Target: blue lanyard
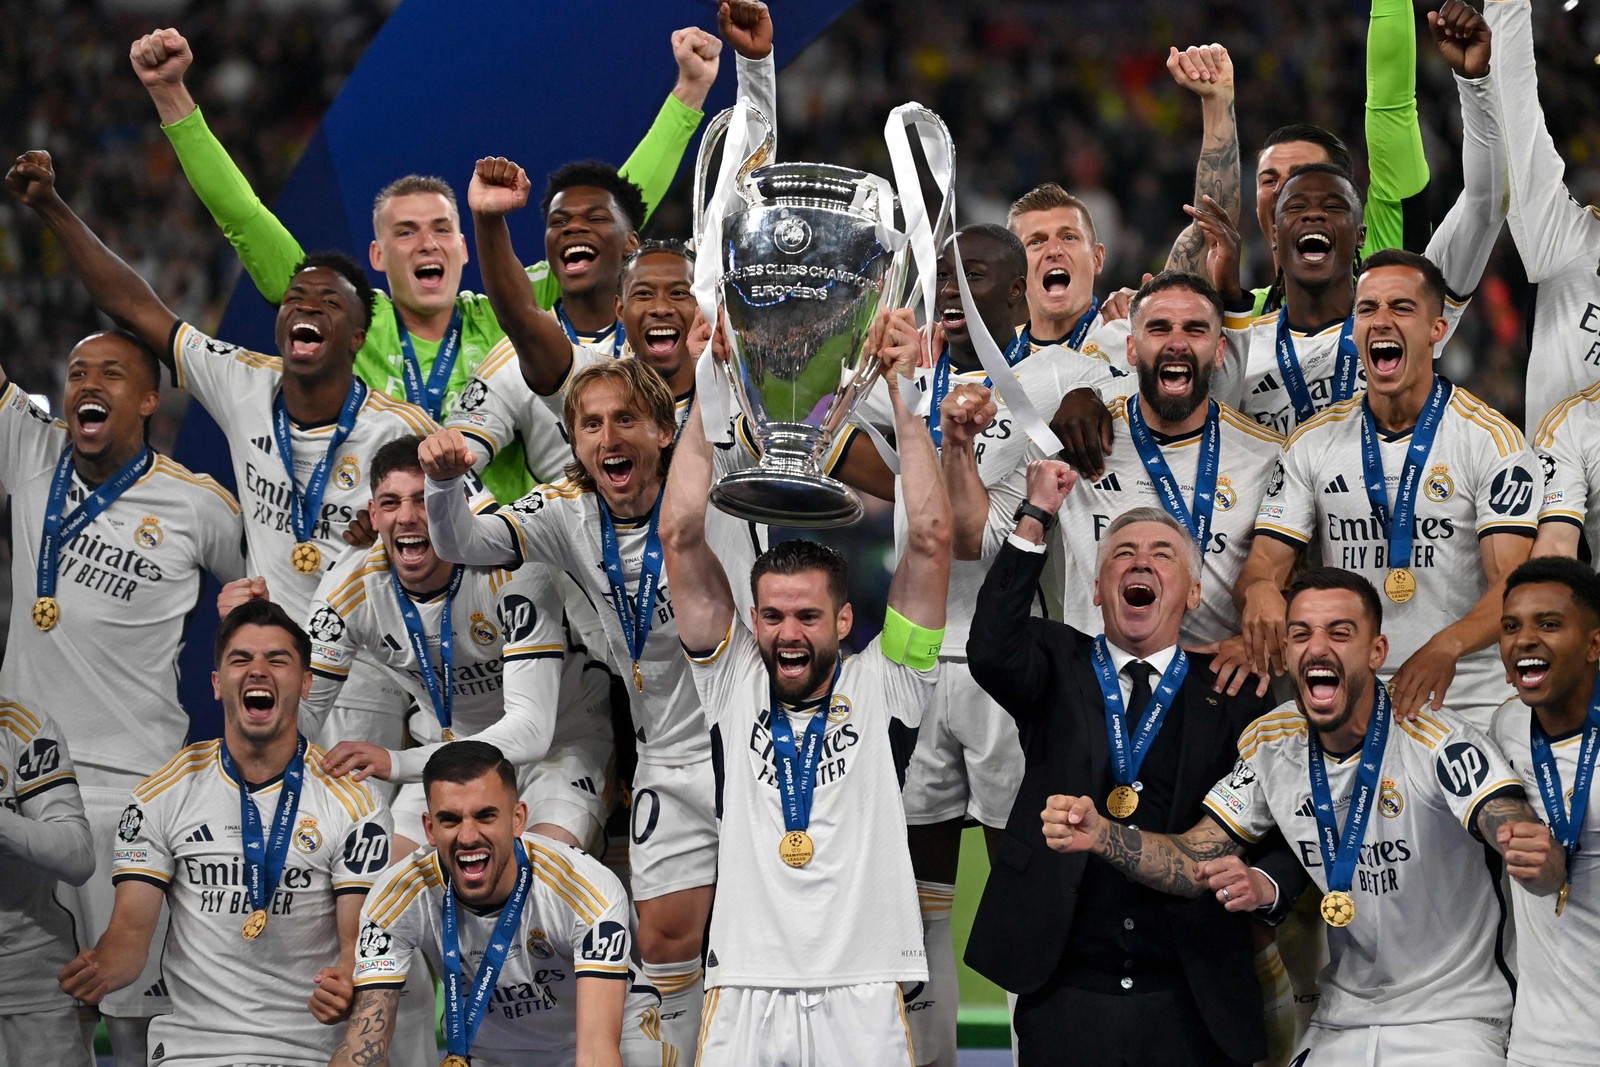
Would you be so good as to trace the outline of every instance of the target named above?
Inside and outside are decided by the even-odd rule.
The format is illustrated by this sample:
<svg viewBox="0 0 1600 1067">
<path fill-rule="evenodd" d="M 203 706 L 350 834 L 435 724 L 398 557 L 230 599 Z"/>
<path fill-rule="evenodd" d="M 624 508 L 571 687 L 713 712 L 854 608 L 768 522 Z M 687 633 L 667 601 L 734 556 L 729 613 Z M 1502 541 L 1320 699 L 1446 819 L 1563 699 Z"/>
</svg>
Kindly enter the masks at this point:
<svg viewBox="0 0 1600 1067">
<path fill-rule="evenodd" d="M 1536 715 L 1530 715 L 1530 747 L 1533 767 L 1552 834 L 1566 851 L 1570 880 L 1573 861 L 1578 852 L 1593 776 L 1597 747 L 1600 743 L 1600 678 L 1597 678 L 1583 730 L 1572 793 L 1570 815 L 1562 792 L 1560 774 L 1552 752 L 1549 738 L 1539 723 Z"/>
<path fill-rule="evenodd" d="M 1097 296 L 1092 299 L 1090 306 L 1073 327 L 1068 336 L 1066 346 L 1076 350 L 1080 350 L 1093 323 L 1097 316 L 1100 304 Z"/>
<path fill-rule="evenodd" d="M 85 527 L 114 503 L 123 493 L 140 479 L 154 459 L 149 447 L 142 447 L 136 455 L 109 479 L 87 495 L 81 504 L 63 519 L 63 513 L 74 469 L 72 446 L 68 445 L 62 451 L 56 465 L 49 490 L 37 563 L 36 596 L 53 597 L 57 583 L 58 558 L 62 547 L 78 535 Z"/>
<path fill-rule="evenodd" d="M 445 1032 L 448 1055 L 466 1057 L 485 1014 L 495 983 L 511 945 L 516 942 L 520 917 L 532 880 L 531 867 L 523 840 L 515 839 L 512 847 L 518 866 L 517 881 L 510 897 L 504 906 L 474 977 L 468 1000 L 463 1004 L 463 974 L 453 888 L 447 876 L 445 881 L 441 925 L 444 970 Z"/>
<path fill-rule="evenodd" d="M 1094 666 L 1102 691 L 1108 737 L 1111 753 L 1113 777 L 1118 785 L 1131 785 L 1137 780 L 1140 768 L 1187 673 L 1188 661 L 1182 649 L 1176 649 L 1171 661 L 1152 692 L 1150 703 L 1142 720 L 1135 728 L 1130 742 L 1126 711 L 1116 670 L 1105 637 L 1101 635 L 1095 639 L 1093 647 Z"/>
<path fill-rule="evenodd" d="M 832 681 L 819 709 L 814 713 L 806 728 L 802 750 L 798 748 L 792 727 L 775 690 L 770 693 L 771 710 L 770 725 L 774 753 L 775 775 L 781 798 L 785 829 L 789 831 L 808 829 L 817 767 L 820 762 L 832 696 L 842 670 L 841 663 L 836 666 Z"/>
<path fill-rule="evenodd" d="M 659 494 L 650 514 L 639 583 L 636 599 L 630 602 L 613 519 L 607 504 L 598 498 L 600 514 L 603 567 L 612 591 L 612 601 L 634 664 L 636 687 L 639 683 L 638 665 L 653 622 L 655 597 L 663 564 L 663 556 L 659 528 L 661 500 Z"/>
<path fill-rule="evenodd" d="M 1305 422 L 1316 413 L 1317 408 L 1306 383 L 1303 370 L 1297 358 L 1285 307 L 1279 311 L 1276 340 L 1276 359 L 1284 384 L 1295 411 L 1297 424 Z M 1358 378 L 1359 358 L 1353 338 L 1354 311 L 1341 328 L 1333 377 L 1332 402 L 1339 402 L 1355 396 Z"/>
<path fill-rule="evenodd" d="M 1215 400 L 1208 400 L 1208 412 L 1200 444 L 1192 509 L 1185 507 L 1179 485 L 1143 417 L 1141 399 L 1136 394 L 1127 404 L 1126 411 L 1132 441 L 1166 511 L 1183 524 L 1204 553 L 1209 542 L 1209 530 L 1213 516 L 1219 465 L 1220 439 L 1219 406 Z"/>
<path fill-rule="evenodd" d="M 237 770 L 224 739 L 220 744 L 220 759 L 223 770 L 237 785 L 241 809 L 241 832 L 249 902 L 253 909 L 266 909 L 280 881 L 286 862 L 291 833 L 297 811 L 304 775 L 304 759 L 307 743 L 303 736 L 297 736 L 296 752 L 283 772 L 279 797 L 269 840 L 265 839 L 259 812 L 243 776 Z"/>
<path fill-rule="evenodd" d="M 436 673 L 430 659 L 425 632 L 418 608 L 401 585 L 398 575 L 391 566 L 390 573 L 396 598 L 420 672 L 441 728 L 447 731 L 452 725 L 453 676 L 453 644 L 452 611 L 453 600 L 461 585 L 466 568 L 457 563 L 453 568 L 442 611 L 439 645 L 439 667 Z"/>
<path fill-rule="evenodd" d="M 1409 568 L 1413 549 L 1416 499 L 1424 465 L 1431 450 L 1450 392 L 1447 383 L 1436 375 L 1429 396 L 1412 434 L 1412 442 L 1407 450 L 1397 490 L 1392 517 L 1388 506 L 1386 482 L 1376 426 L 1368 398 L 1363 397 L 1362 440 L 1362 465 L 1367 494 L 1372 511 L 1388 538 L 1388 567 L 1393 568 Z"/>
<path fill-rule="evenodd" d="M 280 390 L 273 398 L 273 425 L 280 458 L 288 478 L 290 497 L 290 518 L 296 541 L 308 542 L 313 539 L 333 457 L 353 429 L 357 414 L 367 396 L 367 387 L 359 377 L 353 377 L 349 394 L 339 414 L 335 430 L 324 453 L 310 474 L 304 494 L 299 489 L 294 467 L 294 456 L 290 422 Z"/>
<path fill-rule="evenodd" d="M 673 435 L 674 442 L 676 442 L 681 435 L 683 429 L 693 412 L 695 400 L 695 392 L 691 391 L 681 416 L 676 423 Z"/>
<path fill-rule="evenodd" d="M 1363 744 L 1342 838 L 1339 832 L 1333 807 L 1322 745 L 1315 729 L 1310 729 L 1308 757 L 1311 793 L 1328 890 L 1348 892 L 1351 886 L 1367 824 L 1374 806 L 1390 720 L 1390 702 L 1386 687 L 1374 675 L 1372 682 L 1375 691 L 1374 712 Z"/>
<path fill-rule="evenodd" d="M 942 431 L 940 423 L 940 407 L 950 388 L 952 372 L 949 346 L 945 345 L 934 367 L 932 393 L 928 420 L 931 437 L 936 448 L 942 444 Z M 1003 356 L 1008 366 L 1015 366 L 1031 353 L 1030 344 L 1026 330 L 1015 337 L 1003 352 Z M 990 387 L 992 382 L 986 374 L 983 385 Z"/>
<path fill-rule="evenodd" d="M 439 345 L 427 382 L 423 383 L 419 360 L 415 352 L 412 340 L 396 305 L 394 312 L 400 340 L 406 400 L 425 409 L 435 421 L 441 421 L 444 400 L 462 336 L 462 310 L 457 305 L 446 332 Z"/>
<path fill-rule="evenodd" d="M 570 342 L 574 344 L 590 344 L 582 338 L 566 314 L 559 299 L 552 309 Z M 609 332 L 612 344 L 610 355 L 616 357 L 621 354 L 626 343 L 625 327 L 619 318 Z M 594 346 L 606 339 L 607 333 L 603 332 L 594 338 Z"/>
</svg>

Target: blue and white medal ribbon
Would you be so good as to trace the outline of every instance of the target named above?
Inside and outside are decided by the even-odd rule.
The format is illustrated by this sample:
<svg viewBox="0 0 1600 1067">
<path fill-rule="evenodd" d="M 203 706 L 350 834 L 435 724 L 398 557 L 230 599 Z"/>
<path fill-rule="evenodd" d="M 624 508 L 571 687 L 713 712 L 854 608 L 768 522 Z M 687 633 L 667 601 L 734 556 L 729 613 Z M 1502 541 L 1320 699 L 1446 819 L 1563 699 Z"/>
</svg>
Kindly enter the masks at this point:
<svg viewBox="0 0 1600 1067">
<path fill-rule="evenodd" d="M 770 693 L 770 729 L 774 753 L 775 774 L 786 832 L 780 840 L 780 857 L 789 867 L 802 868 L 814 857 L 815 847 L 808 830 L 817 769 L 820 763 L 832 696 L 842 670 L 842 663 L 837 665 L 827 693 L 807 725 L 802 746 L 797 745 L 792 726 L 774 688 Z"/>
<path fill-rule="evenodd" d="M 1188 658 L 1181 648 L 1177 649 L 1152 693 L 1142 721 L 1133 728 L 1131 737 L 1119 681 L 1105 636 L 1095 638 L 1093 646 L 1093 663 L 1102 692 L 1113 777 L 1116 784 L 1108 797 L 1107 810 L 1114 818 L 1124 819 L 1133 814 L 1138 805 L 1142 785 L 1138 779 L 1140 768 L 1188 671 Z"/>
<path fill-rule="evenodd" d="M 1549 738 L 1535 715 L 1530 715 L 1530 750 L 1535 776 L 1552 835 L 1566 851 L 1568 879 L 1559 890 L 1555 907 L 1556 916 L 1562 915 L 1569 895 L 1573 863 L 1580 849 L 1582 833 L 1600 740 L 1600 679 L 1597 679 L 1583 729 L 1569 809 L 1563 795 L 1559 769 L 1556 763 Z"/>
<path fill-rule="evenodd" d="M 514 839 L 512 846 L 518 869 L 515 887 L 503 908 L 473 979 L 471 991 L 464 995 L 462 967 L 454 890 L 447 877 L 444 889 L 441 922 L 446 1045 L 447 1057 L 443 1063 L 449 1067 L 465 1067 L 473 1040 L 486 1014 L 498 975 L 512 944 L 517 941 L 520 917 L 532 880 L 531 867 L 523 840 Z"/>
<path fill-rule="evenodd" d="M 367 387 L 359 377 L 353 377 L 350 389 L 325 452 L 311 472 L 304 493 L 299 489 L 295 471 L 291 423 L 280 390 L 273 398 L 273 428 L 281 463 L 287 475 L 290 498 L 288 511 L 296 543 L 291 553 L 291 562 L 297 572 L 307 575 L 313 574 L 321 567 L 321 553 L 313 541 L 333 458 L 353 429 L 357 415 L 367 395 Z"/>
<path fill-rule="evenodd" d="M 1360 755 L 1360 763 L 1352 788 L 1343 835 L 1339 832 L 1328 779 L 1323 748 L 1315 728 L 1308 731 L 1309 745 L 1308 759 L 1311 795 L 1328 890 L 1321 904 L 1322 916 L 1329 926 L 1344 927 L 1354 920 L 1355 904 L 1350 892 L 1366 828 L 1378 795 L 1381 768 L 1391 716 L 1390 701 L 1386 687 L 1374 678 L 1374 709 Z"/>
<path fill-rule="evenodd" d="M 1387 539 L 1387 562 L 1389 569 L 1384 581 L 1384 593 L 1395 603 L 1406 603 L 1416 594 L 1417 582 L 1410 567 L 1414 544 L 1416 502 L 1426 464 L 1451 392 L 1450 385 L 1436 375 L 1427 400 L 1411 435 L 1396 492 L 1395 505 L 1391 514 L 1377 427 L 1368 396 L 1363 398 L 1361 432 L 1363 476 L 1370 507 Z"/>
<path fill-rule="evenodd" d="M 1297 425 L 1310 419 L 1317 410 L 1296 353 L 1285 307 L 1279 311 L 1275 351 L 1279 371 L 1295 412 Z M 1341 328 L 1334 370 L 1331 401 L 1338 402 L 1355 396 L 1359 369 L 1359 356 L 1353 338 L 1354 311 Z"/>
<path fill-rule="evenodd" d="M 36 600 L 32 610 L 32 621 L 40 631 L 50 631 L 60 620 L 60 606 L 54 594 L 57 586 L 59 555 L 63 546 L 70 543 L 86 526 L 101 514 L 142 477 L 153 461 L 153 454 L 148 447 L 142 447 L 134 457 L 107 480 L 88 494 L 80 505 L 68 515 L 63 514 L 74 470 L 72 445 L 67 445 L 60 453 L 49 488 L 37 562 L 36 581 Z"/>
<path fill-rule="evenodd" d="M 436 422 L 442 421 L 443 404 L 460 345 L 462 334 L 462 310 L 457 306 L 439 346 L 429 375 L 425 383 L 411 337 L 400 315 L 398 306 L 394 310 L 401 348 L 403 377 L 407 400 L 427 411 Z"/>
<path fill-rule="evenodd" d="M 442 739 L 447 742 L 455 740 L 452 723 L 453 683 L 453 639 L 452 616 L 453 600 L 460 588 L 466 569 L 461 563 L 453 567 L 442 610 L 439 643 L 439 667 L 436 673 L 429 655 L 427 638 L 417 606 L 401 585 L 398 574 L 391 567 L 390 572 L 395 595 L 418 667 L 440 726 Z"/>
<path fill-rule="evenodd" d="M 1219 406 L 1215 400 L 1208 400 L 1208 412 L 1202 435 L 1197 463 L 1193 507 L 1185 507 L 1179 485 L 1142 415 L 1142 400 L 1136 395 L 1128 401 L 1126 411 L 1132 441 L 1166 511 L 1185 526 L 1204 554 L 1209 542 L 1209 532 L 1214 511 L 1220 452 L 1220 423 Z"/>
<path fill-rule="evenodd" d="M 948 343 L 940 353 L 934 368 L 928 421 L 931 436 L 936 449 L 942 445 L 942 434 L 940 412 L 942 402 L 950 390 L 952 370 Z M 1002 354 L 1008 366 L 1014 367 L 1030 354 L 1031 350 L 1026 330 L 1013 339 Z M 986 374 L 983 385 L 988 389 L 993 383 Z"/>
<path fill-rule="evenodd" d="M 609 508 L 602 498 L 599 502 L 603 566 L 612 594 L 611 599 L 629 649 L 636 692 L 643 692 L 643 679 L 639 664 L 653 621 L 656 593 L 664 560 L 659 532 L 661 499 L 659 493 L 649 518 L 638 590 L 635 598 L 630 601 L 613 518 Z"/>
<path fill-rule="evenodd" d="M 571 343 L 578 345 L 590 345 L 580 335 L 568 317 L 559 299 L 552 308 L 560 325 Z M 621 355 L 626 343 L 626 333 L 622 321 L 618 318 L 610 331 L 611 347 L 610 356 L 617 357 Z M 603 333 L 594 340 L 596 345 L 607 336 Z"/>
<path fill-rule="evenodd" d="M 243 776 L 237 769 L 224 739 L 218 746 L 223 773 L 236 782 L 241 806 L 241 829 L 248 901 L 252 909 L 243 926 L 242 933 L 245 940 L 255 940 L 268 924 L 268 907 L 282 877 L 304 777 L 304 759 L 307 743 L 303 736 L 297 736 L 296 752 L 283 772 L 278 801 L 269 839 L 264 834 L 259 812 Z"/>
</svg>

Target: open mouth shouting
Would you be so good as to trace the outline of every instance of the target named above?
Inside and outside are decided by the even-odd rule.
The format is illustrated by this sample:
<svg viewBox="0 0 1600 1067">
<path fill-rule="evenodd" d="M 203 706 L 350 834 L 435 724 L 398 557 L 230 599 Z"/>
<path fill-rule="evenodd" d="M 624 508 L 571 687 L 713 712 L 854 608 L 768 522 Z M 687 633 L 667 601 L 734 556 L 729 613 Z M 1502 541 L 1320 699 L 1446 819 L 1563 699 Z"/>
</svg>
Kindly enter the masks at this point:
<svg viewBox="0 0 1600 1067">
<path fill-rule="evenodd" d="M 419 264 L 413 271 L 413 277 L 421 291 L 428 292 L 436 292 L 442 289 L 444 284 L 445 272 L 444 264 L 439 261 L 429 260 Z"/>
<path fill-rule="evenodd" d="M 424 534 L 400 534 L 394 538 L 395 560 L 406 568 L 420 568 L 430 563 L 429 556 L 431 541 Z"/>
<path fill-rule="evenodd" d="M 648 328 L 644 333 L 644 353 L 662 361 L 670 358 L 676 351 L 683 334 L 679 327 L 667 325 L 656 325 Z"/>
<path fill-rule="evenodd" d="M 1538 689 L 1548 679 L 1550 671 L 1550 662 L 1546 659 L 1534 656 L 1522 656 L 1516 660 L 1513 672 L 1513 683 L 1519 691 L 1528 692 Z"/>
<path fill-rule="evenodd" d="M 1328 260 L 1333 251 L 1334 243 L 1331 235 L 1324 232 L 1314 231 L 1302 234 L 1295 242 L 1295 250 L 1304 262 L 1311 265 L 1319 265 Z"/>
<path fill-rule="evenodd" d="M 105 436 L 109 414 L 109 407 L 100 400 L 85 398 L 80 400 L 74 412 L 78 427 L 80 440 L 86 442 L 99 440 Z"/>
<path fill-rule="evenodd" d="M 485 889 L 488 883 L 491 853 L 487 847 L 475 846 L 468 848 L 458 849 L 454 854 L 456 872 L 460 887 L 470 892 Z"/>
<path fill-rule="evenodd" d="M 255 683 L 244 686 L 241 695 L 241 711 L 245 723 L 253 725 L 266 725 L 271 723 L 276 705 L 276 694 L 270 687 Z"/>
<path fill-rule="evenodd" d="M 599 254 L 598 250 L 593 244 L 586 242 L 575 242 L 562 250 L 559 257 L 562 268 L 569 276 L 583 276 L 591 270 Z"/>
<path fill-rule="evenodd" d="M 804 677 L 812 661 L 811 649 L 803 646 L 796 647 L 778 648 L 775 652 L 775 667 L 779 677 L 785 680 L 793 681 Z"/>
<path fill-rule="evenodd" d="M 1041 288 L 1046 296 L 1066 296 L 1071 284 L 1071 273 L 1064 268 L 1057 267 L 1046 271 L 1041 280 Z"/>
<path fill-rule="evenodd" d="M 319 325 L 302 319 L 292 324 L 289 331 L 289 357 L 296 359 L 315 359 L 320 355 L 325 338 L 323 329 Z"/>
<path fill-rule="evenodd" d="M 940 309 L 940 321 L 947 334 L 966 331 L 967 321 L 965 312 L 961 305 L 957 304 Z"/>
<path fill-rule="evenodd" d="M 601 473 L 606 483 L 620 491 L 627 489 L 634 473 L 636 464 L 631 457 L 614 455 L 603 458 L 601 464 Z"/>
<path fill-rule="evenodd" d="M 1128 606 L 1137 610 L 1149 609 L 1155 605 L 1157 598 L 1157 590 L 1153 583 L 1143 578 L 1131 578 L 1122 586 L 1122 598 Z"/>
<path fill-rule="evenodd" d="M 1402 366 L 1404 355 L 1404 347 L 1398 340 L 1386 338 L 1370 340 L 1368 347 L 1371 374 L 1375 377 L 1386 377 L 1396 374 Z"/>
<path fill-rule="evenodd" d="M 1158 389 L 1163 396 L 1178 397 L 1185 397 L 1190 393 L 1196 378 L 1197 362 L 1191 354 L 1174 354 L 1161 356 L 1156 365 Z"/>
<path fill-rule="evenodd" d="M 1336 668 L 1326 663 L 1315 663 L 1304 666 L 1301 672 L 1302 696 L 1308 710 L 1329 713 L 1336 711 L 1336 702 L 1340 687 L 1340 674 Z"/>
</svg>

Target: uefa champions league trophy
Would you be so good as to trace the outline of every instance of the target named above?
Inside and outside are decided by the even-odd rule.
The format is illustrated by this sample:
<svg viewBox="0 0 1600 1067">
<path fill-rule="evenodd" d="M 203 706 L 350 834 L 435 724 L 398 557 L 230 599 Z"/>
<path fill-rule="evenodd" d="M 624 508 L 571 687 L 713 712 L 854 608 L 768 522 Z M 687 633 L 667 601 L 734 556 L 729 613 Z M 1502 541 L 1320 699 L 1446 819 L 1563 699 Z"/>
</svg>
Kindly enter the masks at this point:
<svg viewBox="0 0 1600 1067">
<path fill-rule="evenodd" d="M 806 162 L 766 164 L 774 141 L 771 122 L 755 108 L 746 111 L 766 133 L 733 173 L 735 200 L 707 234 L 705 186 L 713 151 L 729 129 L 733 108 L 716 116 L 704 136 L 696 167 L 694 230 L 700 256 L 716 257 L 715 303 L 727 326 L 732 390 L 762 450 L 758 467 L 725 475 L 713 488 L 709 499 L 721 510 L 749 521 L 798 527 L 835 527 L 855 522 L 864 510 L 854 491 L 820 470 L 846 418 L 879 377 L 879 361 L 861 359 L 868 329 L 879 311 L 906 306 L 913 242 L 895 226 L 896 195 L 886 179 L 846 167 Z M 924 129 L 923 145 L 943 197 L 931 222 L 921 211 L 920 189 L 906 229 L 920 224 L 926 249 L 952 209 L 954 152 L 947 128 L 935 114 L 917 105 L 906 105 L 895 113 Z"/>
</svg>

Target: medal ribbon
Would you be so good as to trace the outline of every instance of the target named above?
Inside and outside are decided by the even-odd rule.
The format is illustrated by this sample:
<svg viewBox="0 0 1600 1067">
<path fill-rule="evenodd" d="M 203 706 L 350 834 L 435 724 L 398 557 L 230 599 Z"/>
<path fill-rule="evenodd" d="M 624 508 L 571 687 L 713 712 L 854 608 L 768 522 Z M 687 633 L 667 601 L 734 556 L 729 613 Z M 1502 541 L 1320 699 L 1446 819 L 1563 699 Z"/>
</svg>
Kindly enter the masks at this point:
<svg viewBox="0 0 1600 1067">
<path fill-rule="evenodd" d="M 513 842 L 513 851 L 518 867 L 516 884 L 497 921 L 464 1003 L 462 965 L 453 888 L 446 877 L 441 920 L 446 1043 L 448 1055 L 467 1057 L 510 946 L 516 941 L 521 912 L 531 884 L 532 874 L 524 843 L 519 839 Z"/>
<path fill-rule="evenodd" d="M 1573 786 L 1570 815 L 1563 796 L 1559 771 L 1553 755 L 1549 738 L 1535 716 L 1530 716 L 1530 748 L 1535 775 L 1553 836 L 1566 849 L 1569 880 L 1574 859 L 1578 852 L 1596 760 L 1596 751 L 1600 744 L 1600 679 L 1597 679 L 1583 731 Z"/>
<path fill-rule="evenodd" d="M 948 343 L 942 351 L 934 367 L 932 393 L 928 419 L 930 432 L 936 449 L 942 445 L 942 431 L 940 423 L 940 405 L 950 390 L 952 370 Z M 1002 353 L 1007 365 L 1013 367 L 1023 360 L 1031 351 L 1028 335 L 1025 329 L 1021 334 L 1017 335 Z M 987 388 L 993 384 L 987 373 L 983 384 Z"/>
<path fill-rule="evenodd" d="M 1066 346 L 1075 350 L 1081 350 L 1081 346 L 1098 314 L 1100 304 L 1099 299 L 1095 296 L 1086 312 L 1081 316 L 1068 335 Z"/>
<path fill-rule="evenodd" d="M 153 452 L 146 446 L 108 480 L 89 493 L 80 505 L 63 519 L 63 513 L 74 470 L 72 446 L 63 448 L 55 468 L 48 495 L 37 563 L 36 597 L 53 597 L 56 588 L 59 553 L 79 532 L 108 508 L 141 477 L 153 461 Z"/>
<path fill-rule="evenodd" d="M 1388 565 L 1391 569 L 1410 567 L 1415 532 L 1413 524 L 1417 491 L 1451 390 L 1444 380 L 1435 375 L 1432 389 L 1412 433 L 1412 442 L 1407 450 L 1398 486 L 1392 516 L 1388 505 L 1386 482 L 1376 424 L 1368 399 L 1364 397 L 1361 435 L 1363 475 L 1372 512 L 1386 532 L 1388 540 Z"/>
<path fill-rule="evenodd" d="M 656 593 L 664 560 L 659 532 L 661 498 L 659 494 L 650 514 L 639 583 L 636 598 L 630 602 L 613 519 L 609 508 L 603 499 L 599 499 L 603 567 L 612 591 L 612 602 L 628 644 L 630 655 L 635 664 L 639 662 L 652 625 Z"/>
<path fill-rule="evenodd" d="M 1276 360 L 1287 392 L 1295 411 L 1297 423 L 1304 423 L 1317 411 L 1295 351 L 1286 308 L 1279 310 L 1276 341 Z M 1341 329 L 1333 377 L 1332 402 L 1347 400 L 1355 395 L 1358 378 L 1359 358 L 1353 339 L 1353 310 Z"/>
<path fill-rule="evenodd" d="M 1136 725 L 1130 742 L 1126 711 L 1116 670 L 1105 637 L 1101 635 L 1095 639 L 1093 650 L 1094 667 L 1102 690 L 1108 738 L 1111 752 L 1113 777 L 1118 785 L 1131 786 L 1137 779 L 1143 761 L 1187 673 L 1189 662 L 1182 648 L 1176 649 L 1169 665 L 1152 691 L 1150 702 L 1142 721 Z"/>
<path fill-rule="evenodd" d="M 1142 415 L 1142 400 L 1136 395 L 1127 404 L 1126 411 L 1132 441 L 1166 511 L 1183 524 L 1204 553 L 1209 541 L 1209 531 L 1214 511 L 1220 448 L 1220 427 L 1219 406 L 1215 400 L 1208 400 L 1208 414 L 1201 439 L 1192 509 L 1185 507 L 1179 485 Z"/>
<path fill-rule="evenodd" d="M 290 517 L 294 535 L 298 542 L 310 542 L 313 538 L 316 516 L 320 511 L 333 456 L 352 431 L 357 414 L 367 396 L 367 387 L 359 377 L 353 377 L 349 393 L 338 417 L 335 429 L 324 454 L 310 474 L 305 491 L 301 493 L 295 474 L 290 420 L 280 390 L 273 398 L 273 427 L 281 462 L 288 476 L 290 496 Z"/>
<path fill-rule="evenodd" d="M 791 724 L 774 688 L 770 693 L 771 706 L 770 727 L 774 754 L 775 774 L 780 795 L 786 832 L 808 829 L 816 772 L 820 759 L 832 694 L 842 671 L 842 663 L 836 666 L 832 681 L 819 709 L 807 724 L 802 749 L 797 745 Z"/>
<path fill-rule="evenodd" d="M 224 739 L 219 746 L 220 760 L 224 773 L 236 782 L 241 806 L 241 831 L 249 901 L 252 909 L 267 909 L 285 868 L 292 827 L 297 811 L 304 775 L 304 757 L 307 746 L 306 738 L 297 736 L 297 750 L 283 772 L 279 797 L 269 840 L 265 839 L 260 814 L 243 777 L 237 770 Z"/>
<path fill-rule="evenodd" d="M 1360 763 L 1352 789 L 1345 827 L 1341 839 L 1333 807 L 1322 745 L 1315 729 L 1309 731 L 1309 768 L 1311 793 L 1328 891 L 1349 892 L 1366 828 L 1375 803 L 1390 720 L 1390 702 L 1386 687 L 1374 677 L 1374 713 L 1361 750 Z"/>
<path fill-rule="evenodd" d="M 441 729 L 449 729 L 452 724 L 453 678 L 453 643 L 452 612 L 453 600 L 461 585 L 465 572 L 465 566 L 457 563 L 453 568 L 442 611 L 439 644 L 439 666 L 436 673 L 429 655 L 425 630 L 417 606 L 401 585 L 398 574 L 391 568 L 390 572 L 396 598 L 419 669 Z"/>
<path fill-rule="evenodd" d="M 566 314 L 559 299 L 554 306 L 553 310 L 564 332 L 573 344 L 586 344 Z M 626 336 L 623 324 L 620 319 L 615 321 L 610 331 L 611 347 L 610 355 L 616 357 L 621 354 L 626 341 Z M 604 332 L 596 338 L 596 343 L 605 339 L 606 334 Z"/>
<path fill-rule="evenodd" d="M 419 360 L 415 352 L 412 340 L 396 305 L 394 312 L 400 340 L 406 400 L 425 409 L 435 421 L 442 421 L 443 403 L 462 337 L 462 312 L 458 304 L 439 346 L 427 382 L 423 383 Z"/>
</svg>

